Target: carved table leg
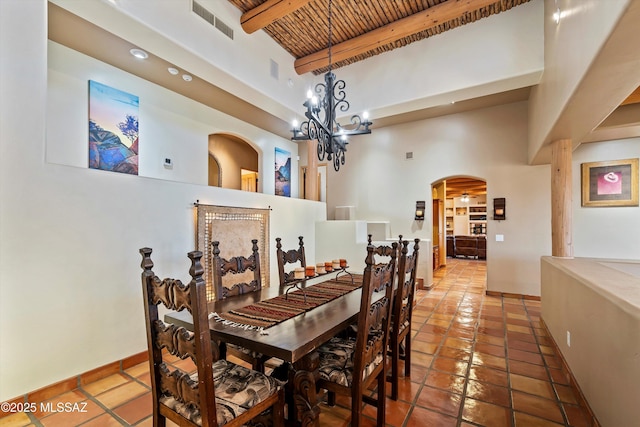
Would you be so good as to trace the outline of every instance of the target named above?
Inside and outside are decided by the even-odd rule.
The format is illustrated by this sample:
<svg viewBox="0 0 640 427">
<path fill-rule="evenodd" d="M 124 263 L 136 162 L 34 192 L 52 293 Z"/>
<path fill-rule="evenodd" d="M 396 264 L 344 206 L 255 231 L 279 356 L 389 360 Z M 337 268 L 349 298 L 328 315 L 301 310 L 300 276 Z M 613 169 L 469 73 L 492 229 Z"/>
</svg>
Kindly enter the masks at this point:
<svg viewBox="0 0 640 427">
<path fill-rule="evenodd" d="M 290 419 L 293 419 L 303 427 L 312 426 L 318 427 L 320 411 L 318 404 L 316 388 L 316 381 L 319 377 L 318 366 L 319 368 L 319 356 L 317 352 L 312 352 L 294 364 L 292 369 L 289 373 L 289 378 L 288 387 L 290 387 L 288 395 L 293 396 L 293 402 L 289 398 L 289 404 L 294 403 L 290 409 Z"/>
</svg>

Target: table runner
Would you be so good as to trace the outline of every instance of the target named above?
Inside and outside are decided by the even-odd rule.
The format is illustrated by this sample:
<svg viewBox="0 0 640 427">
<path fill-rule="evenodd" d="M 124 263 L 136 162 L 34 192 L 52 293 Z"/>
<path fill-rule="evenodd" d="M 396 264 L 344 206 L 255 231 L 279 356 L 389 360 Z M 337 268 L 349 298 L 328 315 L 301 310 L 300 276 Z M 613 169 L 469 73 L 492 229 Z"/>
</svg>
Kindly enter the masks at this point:
<svg viewBox="0 0 640 427">
<path fill-rule="evenodd" d="M 309 287 L 282 295 L 237 309 L 222 313 L 211 313 L 208 317 L 229 326 L 243 328 L 249 330 L 256 330 L 266 334 L 264 330 L 274 325 L 303 313 L 348 293 L 360 287 L 362 283 L 362 275 L 354 275 L 353 284 L 351 279 L 344 276 L 317 284 Z"/>
</svg>

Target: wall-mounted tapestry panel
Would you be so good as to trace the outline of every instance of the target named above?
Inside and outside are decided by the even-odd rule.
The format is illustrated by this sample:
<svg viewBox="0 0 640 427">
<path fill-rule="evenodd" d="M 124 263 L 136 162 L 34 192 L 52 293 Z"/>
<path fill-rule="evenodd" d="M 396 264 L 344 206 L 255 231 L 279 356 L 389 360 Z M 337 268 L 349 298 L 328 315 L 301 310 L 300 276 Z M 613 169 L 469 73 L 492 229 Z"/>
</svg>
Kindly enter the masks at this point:
<svg viewBox="0 0 640 427">
<path fill-rule="evenodd" d="M 94 81 L 89 81 L 89 168 L 106 170 L 138 175 L 138 123 L 139 97 Z"/>
<path fill-rule="evenodd" d="M 197 210 L 197 249 L 203 252 L 204 275 L 207 287 L 207 300 L 215 299 L 212 273 L 213 269 L 212 242 L 216 240 L 220 242 L 220 256 L 226 259 L 236 256 L 250 257 L 252 248 L 251 239 L 258 239 L 262 287 L 269 286 L 269 215 L 270 209 L 261 209 L 230 207 L 196 204 Z M 254 278 L 251 270 L 241 274 L 229 274 L 223 277 L 223 284 L 225 285 L 243 282 L 249 283 Z"/>
</svg>

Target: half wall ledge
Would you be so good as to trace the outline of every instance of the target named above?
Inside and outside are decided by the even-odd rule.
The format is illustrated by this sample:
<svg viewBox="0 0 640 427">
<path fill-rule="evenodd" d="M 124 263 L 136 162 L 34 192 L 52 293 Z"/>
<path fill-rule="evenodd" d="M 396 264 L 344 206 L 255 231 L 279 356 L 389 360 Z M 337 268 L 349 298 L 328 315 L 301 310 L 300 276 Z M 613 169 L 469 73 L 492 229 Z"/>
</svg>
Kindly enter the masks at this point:
<svg viewBox="0 0 640 427">
<path fill-rule="evenodd" d="M 604 426 L 620 426 L 635 425 L 640 417 L 640 408 L 637 401 L 640 391 L 640 260 L 620 260 L 583 258 L 567 259 L 544 256 L 541 260 L 541 316 L 600 424 Z"/>
</svg>

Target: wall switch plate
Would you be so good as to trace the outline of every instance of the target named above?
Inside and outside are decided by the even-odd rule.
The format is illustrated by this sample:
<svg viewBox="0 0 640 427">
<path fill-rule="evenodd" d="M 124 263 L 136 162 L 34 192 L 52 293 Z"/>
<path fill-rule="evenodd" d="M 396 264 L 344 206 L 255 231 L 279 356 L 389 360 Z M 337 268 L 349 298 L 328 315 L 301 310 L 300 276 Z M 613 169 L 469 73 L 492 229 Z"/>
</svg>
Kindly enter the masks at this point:
<svg viewBox="0 0 640 427">
<path fill-rule="evenodd" d="M 567 346 L 570 347 L 571 347 L 571 336 L 570 331 L 567 331 Z"/>
<path fill-rule="evenodd" d="M 504 241 L 504 235 L 500 234 L 496 234 L 495 239 L 496 237 L 496 241 L 500 242 Z"/>
<path fill-rule="evenodd" d="M 168 169 L 172 169 L 173 165 L 172 160 L 169 158 L 165 158 L 164 161 L 164 167 Z"/>
</svg>

